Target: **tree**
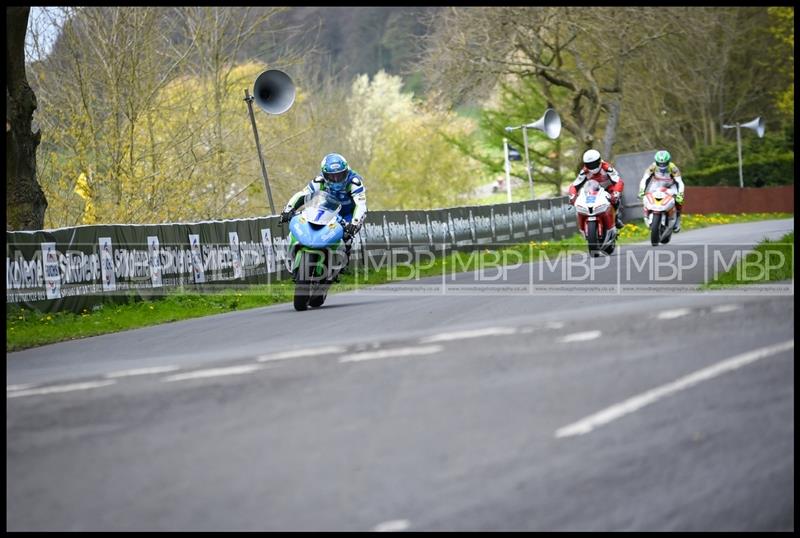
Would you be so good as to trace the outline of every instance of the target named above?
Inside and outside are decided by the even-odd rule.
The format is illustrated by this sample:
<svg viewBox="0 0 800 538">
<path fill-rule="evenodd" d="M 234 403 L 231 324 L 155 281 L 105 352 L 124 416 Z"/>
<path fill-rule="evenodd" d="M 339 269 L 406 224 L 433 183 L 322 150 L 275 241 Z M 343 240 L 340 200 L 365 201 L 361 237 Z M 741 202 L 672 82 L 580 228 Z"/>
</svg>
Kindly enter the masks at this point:
<svg viewBox="0 0 800 538">
<path fill-rule="evenodd" d="M 487 98 L 497 84 L 510 78 L 530 79 L 538 92 L 559 112 L 565 131 L 577 139 L 576 153 L 590 146 L 601 148 L 604 158 L 613 158 L 613 151 L 639 151 L 666 147 L 683 163 L 691 160 L 696 149 L 736 135 L 731 131 L 722 131 L 722 125 L 761 116 L 775 127 L 777 118 L 786 120 L 793 104 L 793 9 L 760 7 L 590 7 L 513 7 L 505 8 L 443 8 L 437 31 L 431 35 L 425 70 L 431 86 L 439 89 L 438 101 L 447 104 Z"/>
<path fill-rule="evenodd" d="M 789 76 L 788 85 L 777 91 L 777 108 L 785 113 L 787 119 L 793 118 L 794 100 L 794 7 L 769 7 L 768 12 L 774 22 L 770 29 L 771 33 L 780 42 L 781 47 L 776 47 L 776 57 L 785 59 L 786 64 L 783 68 Z"/>
<path fill-rule="evenodd" d="M 41 130 L 33 132 L 31 128 L 34 111 L 37 107 L 36 97 L 27 80 L 25 65 L 25 38 L 30 7 L 7 7 L 7 40 L 6 44 L 7 82 L 7 110 L 6 153 L 7 165 L 6 194 L 7 228 L 13 230 L 34 230 L 43 228 L 47 201 L 37 180 L 36 151 L 41 139 Z"/>
<path fill-rule="evenodd" d="M 627 114 L 622 117 L 623 144 L 633 152 L 659 147 L 668 148 L 679 162 L 691 162 L 704 146 L 717 146 L 725 135 L 731 140 L 735 139 L 734 131 L 723 131 L 722 125 L 761 116 L 774 126 L 778 114 L 774 97 L 791 79 L 793 69 L 784 72 L 781 68 L 792 54 L 790 46 L 782 45 L 768 32 L 770 21 L 767 8 L 723 8 L 686 7 L 660 9 L 663 22 L 675 30 L 670 38 L 647 50 L 632 63 L 631 67 L 643 75 L 627 80 L 624 90 Z"/>
<path fill-rule="evenodd" d="M 209 176 L 219 178 L 234 178 L 240 174 L 239 166 L 243 157 L 237 149 L 245 149 L 242 145 L 232 144 L 231 138 L 237 136 L 233 129 L 239 125 L 234 116 L 241 115 L 241 106 L 238 110 L 224 106 L 230 95 L 238 95 L 243 87 L 251 86 L 250 82 L 242 79 L 242 71 L 237 61 L 242 49 L 253 37 L 259 28 L 270 27 L 269 21 L 287 8 L 254 9 L 249 7 L 233 10 L 228 7 L 179 7 L 179 13 L 183 23 L 183 34 L 196 45 L 190 56 L 186 71 L 203 84 L 203 90 L 197 97 L 195 109 L 208 129 L 205 142 L 208 147 Z M 216 212 L 225 206 L 231 188 L 237 191 L 236 182 L 210 181 L 216 202 L 212 212 Z M 246 69 L 253 80 L 259 74 Z M 239 77 L 233 76 L 235 70 L 239 70 Z"/>
<path fill-rule="evenodd" d="M 348 116 L 346 122 L 351 161 L 365 163 L 363 170 L 367 185 L 370 208 L 383 209 L 415 209 L 450 206 L 468 202 L 482 175 L 476 174 L 477 164 L 470 158 L 460 154 L 448 139 L 465 136 L 474 129 L 469 121 L 449 113 L 427 109 L 413 99 L 411 93 L 402 91 L 402 78 L 380 71 L 371 79 L 366 75 L 359 75 L 352 83 L 351 94 L 347 100 Z"/>
<path fill-rule="evenodd" d="M 372 159 L 365 173 L 370 207 L 377 209 L 426 209 L 467 204 L 473 198 L 473 192 L 481 181 L 481 175 L 476 173 L 477 165 L 471 158 L 465 158 L 446 139 L 465 136 L 472 129 L 467 120 L 457 118 L 450 114 L 419 111 L 413 116 L 400 117 L 387 122 L 377 137 Z"/>
<path fill-rule="evenodd" d="M 510 144 L 522 150 L 525 146 L 522 129 L 506 132 L 505 127 L 527 124 L 541 117 L 549 105 L 538 91 L 535 81 L 529 79 L 515 79 L 510 77 L 500 83 L 499 91 L 479 114 L 480 137 L 447 138 L 466 155 L 482 163 L 489 177 L 496 177 L 504 174 L 503 139 L 508 138 Z M 563 131 L 558 139 L 550 140 L 537 130 L 528 130 L 528 146 L 535 184 L 550 184 L 554 195 L 561 196 L 563 181 L 573 179 L 574 152 L 575 142 L 568 132 Z M 528 178 L 524 159 L 518 163 L 512 163 L 510 175 L 528 183 Z"/>
<path fill-rule="evenodd" d="M 157 125 L 166 117 L 162 108 L 163 89 L 178 75 L 182 63 L 191 47 L 191 43 L 172 44 L 171 36 L 176 27 L 176 16 L 163 17 L 160 8 L 87 7 L 65 9 L 60 19 L 59 38 L 52 54 L 32 67 L 43 103 L 38 120 L 49 129 L 43 144 L 46 175 L 42 184 L 55 203 L 47 218 L 54 225 L 73 225 L 78 218 L 84 223 L 83 202 L 94 204 L 97 222 L 142 222 L 153 219 L 154 208 L 160 205 L 160 187 L 167 183 L 161 175 L 163 155 L 182 138 L 160 138 L 156 135 Z M 87 198 L 81 199 L 75 189 L 81 174 L 88 179 L 81 190 Z"/>
<path fill-rule="evenodd" d="M 282 41 L 289 46 L 312 45 L 314 53 L 308 58 L 322 67 L 320 74 L 332 74 L 340 78 L 343 84 L 348 85 L 354 77 L 363 74 L 372 76 L 382 69 L 395 75 L 414 70 L 421 53 L 420 38 L 428 29 L 420 14 L 431 13 L 442 8 L 417 6 L 391 7 L 384 6 L 359 8 L 330 6 L 302 7 L 293 7 L 278 16 L 280 26 L 303 25 L 303 30 Z M 250 57 L 264 57 L 251 52 Z M 258 39 L 252 43 L 260 43 Z"/>
<path fill-rule="evenodd" d="M 348 132 L 348 138 L 353 156 L 364 163 L 372 160 L 373 149 L 377 143 L 376 139 L 379 133 L 384 130 L 387 123 L 394 119 L 410 118 L 414 113 L 414 106 L 411 93 L 402 93 L 402 78 L 388 74 L 382 70 L 371 78 L 365 73 L 354 78 L 351 87 L 351 94 L 347 100 L 350 128 Z"/>
<path fill-rule="evenodd" d="M 438 30 L 431 38 L 430 51 L 425 60 L 425 70 L 431 85 L 441 89 L 438 98 L 458 102 L 488 94 L 500 78 L 510 76 L 534 81 L 538 91 L 561 116 L 564 129 L 573 135 L 582 150 L 597 145 L 601 116 L 606 112 L 604 154 L 610 156 L 615 139 L 628 63 L 645 47 L 668 34 L 669 30 L 656 25 L 657 13 L 644 8 L 495 7 L 491 8 L 454 8 L 443 10 Z"/>
<path fill-rule="evenodd" d="M 251 17 L 237 16 L 237 8 L 88 8 L 68 9 L 60 19 L 59 41 L 47 58 L 31 66 L 44 104 L 38 118 L 48 127 L 41 170 L 45 189 L 55 202 L 47 214 L 48 222 L 55 227 L 86 223 L 91 214 L 85 210 L 91 203 L 97 222 L 159 222 L 263 215 L 268 209 L 242 90 L 251 87 L 258 74 L 272 65 L 237 60 L 244 45 L 253 38 L 255 25 L 270 26 L 272 10 L 262 10 Z M 311 140 L 312 108 L 300 71 L 296 103 L 291 112 L 274 118 L 258 111 L 256 118 L 264 139 L 264 153 L 269 165 L 276 196 L 284 195 L 300 167 L 296 153 L 314 154 L 301 148 Z M 283 69 L 292 65 L 292 57 L 277 57 Z"/>
</svg>

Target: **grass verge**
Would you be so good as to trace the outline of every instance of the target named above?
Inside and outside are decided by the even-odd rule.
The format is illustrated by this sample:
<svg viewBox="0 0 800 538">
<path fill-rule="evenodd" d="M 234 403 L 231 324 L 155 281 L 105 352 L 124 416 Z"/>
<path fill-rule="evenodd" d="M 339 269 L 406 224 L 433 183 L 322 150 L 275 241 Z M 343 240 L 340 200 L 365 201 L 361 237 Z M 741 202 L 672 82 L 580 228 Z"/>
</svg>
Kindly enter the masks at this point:
<svg viewBox="0 0 800 538">
<path fill-rule="evenodd" d="M 7 306 L 6 341 L 7 352 L 58 342 L 77 339 L 175 321 L 290 302 L 295 288 L 289 280 L 270 284 L 252 285 L 209 293 L 171 291 L 155 301 L 136 300 L 132 295 L 128 304 L 104 305 L 99 309 L 78 314 L 63 312 L 48 314 L 14 306 Z M 479 267 L 485 269 L 503 265 L 505 261 L 520 263 L 535 262 L 546 255 L 550 260 L 563 253 L 585 250 L 587 244 L 578 233 L 559 241 L 534 242 L 510 245 L 501 249 L 483 249 L 473 252 L 458 252 L 434 260 L 429 265 L 409 268 L 405 271 L 384 268 L 363 273 L 357 268 L 352 275 L 343 276 L 342 281 L 331 288 L 331 294 L 360 287 L 440 275 L 444 272 L 471 271 Z M 683 231 L 721 224 L 772 219 L 791 218 L 791 213 L 759 213 L 736 215 L 684 215 L 682 221 Z M 650 236 L 641 219 L 631 220 L 621 231 L 619 240 L 621 244 L 644 241 Z"/>
<path fill-rule="evenodd" d="M 766 239 L 760 243 L 731 269 L 717 276 L 711 281 L 702 286 L 701 289 L 708 290 L 721 289 L 735 286 L 793 279 L 794 241 L 794 233 L 791 232 L 774 241 Z"/>
<path fill-rule="evenodd" d="M 758 213 L 724 214 L 713 213 L 715 214 L 698 215 L 684 214 L 681 218 L 681 228 L 682 232 L 705 227 L 728 224 L 752 222 L 757 221 L 793 218 L 793 213 Z M 636 211 L 634 217 L 629 209 L 626 216 L 626 226 L 620 231 L 619 240 L 621 244 L 644 241 L 648 241 L 650 237 L 650 231 L 644 224 L 640 211 Z"/>
</svg>

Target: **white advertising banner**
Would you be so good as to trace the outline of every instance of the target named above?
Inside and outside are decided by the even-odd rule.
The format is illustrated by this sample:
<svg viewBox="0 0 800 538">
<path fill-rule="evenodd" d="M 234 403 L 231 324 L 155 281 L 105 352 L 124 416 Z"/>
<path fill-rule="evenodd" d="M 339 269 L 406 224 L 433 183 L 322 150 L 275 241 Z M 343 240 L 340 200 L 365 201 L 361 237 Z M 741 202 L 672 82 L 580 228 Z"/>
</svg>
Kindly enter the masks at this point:
<svg viewBox="0 0 800 538">
<path fill-rule="evenodd" d="M 200 245 L 199 234 L 189 234 L 189 239 L 194 279 L 195 283 L 206 283 L 205 275 L 203 265 L 201 249 Z"/>
<path fill-rule="evenodd" d="M 239 240 L 237 232 L 229 232 L 229 240 L 232 257 L 233 268 L 234 274 L 234 278 L 244 278 L 241 260 Z"/>
<path fill-rule="evenodd" d="M 160 262 L 159 240 L 157 236 L 148 236 L 147 240 L 149 256 L 152 282 L 153 287 L 162 287 L 162 270 Z"/>
<path fill-rule="evenodd" d="M 264 247 L 265 255 L 267 263 L 268 272 L 272 273 L 276 271 L 275 253 L 274 252 L 270 229 L 266 228 L 262 228 L 261 233 L 262 243 Z"/>
<path fill-rule="evenodd" d="M 111 237 L 101 237 L 98 239 L 100 250 L 101 274 L 103 291 L 116 291 L 116 280 L 114 259 Z"/>
<path fill-rule="evenodd" d="M 46 299 L 54 299 L 61 298 L 61 277 L 59 269 L 59 260 L 55 242 L 41 243 L 41 246 L 46 294 Z"/>
</svg>

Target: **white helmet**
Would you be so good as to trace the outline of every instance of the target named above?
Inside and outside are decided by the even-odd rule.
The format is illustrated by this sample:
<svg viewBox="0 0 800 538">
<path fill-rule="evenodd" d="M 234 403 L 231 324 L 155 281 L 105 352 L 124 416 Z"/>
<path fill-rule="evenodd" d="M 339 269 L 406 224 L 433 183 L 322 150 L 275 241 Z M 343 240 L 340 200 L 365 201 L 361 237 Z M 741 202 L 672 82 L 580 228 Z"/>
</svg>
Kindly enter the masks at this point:
<svg viewBox="0 0 800 538">
<path fill-rule="evenodd" d="M 600 152 L 594 149 L 588 149 L 583 155 L 583 162 L 586 167 L 591 173 L 595 173 L 599 171 L 602 163 Z"/>
</svg>

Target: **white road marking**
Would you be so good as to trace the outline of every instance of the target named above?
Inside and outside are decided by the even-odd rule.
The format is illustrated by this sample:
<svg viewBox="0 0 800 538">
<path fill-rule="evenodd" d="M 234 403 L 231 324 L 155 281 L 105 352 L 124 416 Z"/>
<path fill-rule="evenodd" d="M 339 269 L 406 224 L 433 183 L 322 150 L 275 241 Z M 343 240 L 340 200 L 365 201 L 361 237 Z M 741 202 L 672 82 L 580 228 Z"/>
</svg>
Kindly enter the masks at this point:
<svg viewBox="0 0 800 538">
<path fill-rule="evenodd" d="M 683 377 L 673 382 L 656 388 L 619 403 L 574 423 L 558 429 L 554 435 L 558 438 L 586 434 L 594 429 L 635 411 L 674 393 L 756 361 L 794 348 L 794 340 L 781 343 L 738 355 Z"/>
<path fill-rule="evenodd" d="M 40 395 L 92 389 L 115 384 L 117 381 L 109 380 L 110 381 L 89 382 L 61 385 L 16 391 L 7 393 L 7 398 L 11 398 L 16 397 L 32 395 Z"/>
<path fill-rule="evenodd" d="M 169 376 L 161 380 L 165 382 L 180 381 L 193 379 L 214 377 L 232 375 L 247 374 L 265 368 L 260 365 L 246 365 L 239 366 L 201 370 Z"/>
<path fill-rule="evenodd" d="M 657 319 L 672 319 L 683 316 L 687 315 L 692 311 L 686 307 L 682 309 L 677 309 L 665 311 L 658 314 Z"/>
<path fill-rule="evenodd" d="M 729 312 L 737 310 L 741 308 L 739 305 L 730 304 L 728 305 L 723 305 L 717 306 L 711 309 L 711 313 L 722 313 Z"/>
<path fill-rule="evenodd" d="M 111 373 L 105 375 L 106 378 L 115 378 L 132 376 L 165 373 L 175 371 L 181 368 L 177 366 L 164 366 L 162 367 L 157 367 L 134 369 L 119 371 Z"/>
<path fill-rule="evenodd" d="M 293 350 L 265 355 L 260 356 L 257 360 L 259 362 L 263 362 L 275 360 L 282 360 L 294 358 L 305 357 L 323 354 L 337 354 L 345 352 L 346 348 L 338 346 L 330 346 L 328 347 L 323 347 Z"/>
<path fill-rule="evenodd" d="M 410 522 L 407 520 L 392 520 L 380 524 L 374 527 L 373 532 L 393 532 L 407 530 L 410 526 Z"/>
<path fill-rule="evenodd" d="M 443 346 L 424 346 L 422 347 L 398 348 L 352 354 L 344 356 L 339 359 L 340 363 L 361 361 L 368 360 L 405 356 L 424 355 L 437 353 L 443 350 Z"/>
<path fill-rule="evenodd" d="M 592 330 L 594 331 L 589 331 L 570 334 L 563 337 L 559 339 L 559 342 L 564 343 L 592 340 L 598 338 L 602 334 L 600 330 Z"/>
<path fill-rule="evenodd" d="M 559 329 L 564 327 L 564 323 L 563 322 L 553 321 L 549 321 L 545 323 L 545 327 L 549 329 Z"/>
<path fill-rule="evenodd" d="M 420 343 L 429 343 L 474 338 L 489 336 L 516 334 L 517 329 L 512 327 L 491 327 L 489 328 L 442 333 L 420 339 Z"/>
<path fill-rule="evenodd" d="M 7 392 L 21 390 L 27 389 L 36 386 L 33 384 L 22 384 L 18 385 L 8 385 L 7 388 Z"/>
</svg>

